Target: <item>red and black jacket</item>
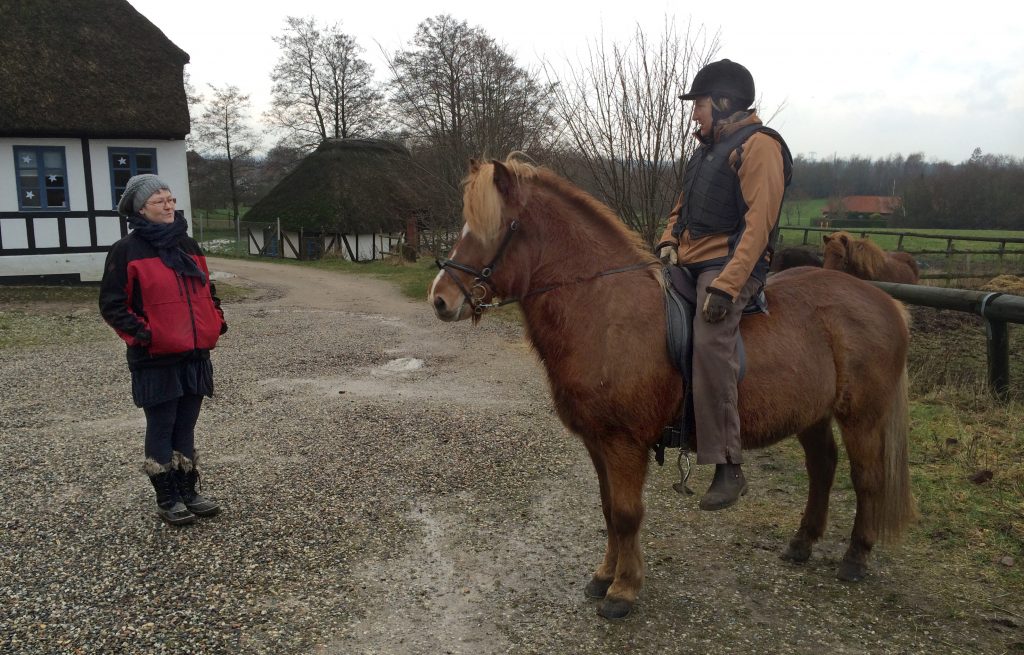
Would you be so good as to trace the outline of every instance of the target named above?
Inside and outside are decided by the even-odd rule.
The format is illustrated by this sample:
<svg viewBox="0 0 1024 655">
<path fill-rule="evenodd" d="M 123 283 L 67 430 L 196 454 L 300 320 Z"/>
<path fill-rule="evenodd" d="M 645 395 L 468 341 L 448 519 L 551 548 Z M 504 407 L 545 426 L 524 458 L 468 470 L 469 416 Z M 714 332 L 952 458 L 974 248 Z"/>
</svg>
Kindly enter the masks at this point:
<svg viewBox="0 0 1024 655">
<path fill-rule="evenodd" d="M 227 327 L 202 251 L 196 241 L 185 235 L 178 243 L 181 249 L 195 260 L 206 279 L 181 275 L 164 264 L 153 246 L 135 234 L 130 234 L 114 244 L 106 259 L 99 300 L 100 311 L 104 319 L 128 345 L 128 363 L 131 368 L 168 365 L 189 357 L 206 357 Z"/>
</svg>

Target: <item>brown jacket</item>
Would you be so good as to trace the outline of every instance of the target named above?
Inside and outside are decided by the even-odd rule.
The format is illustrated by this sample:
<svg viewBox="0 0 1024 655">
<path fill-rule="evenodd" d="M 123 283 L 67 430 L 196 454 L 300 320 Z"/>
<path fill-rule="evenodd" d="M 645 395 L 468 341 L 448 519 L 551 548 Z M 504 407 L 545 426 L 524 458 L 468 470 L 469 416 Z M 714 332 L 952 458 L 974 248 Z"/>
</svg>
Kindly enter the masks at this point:
<svg viewBox="0 0 1024 655">
<path fill-rule="evenodd" d="M 744 230 L 732 257 L 717 277 L 711 282 L 711 286 L 727 293 L 735 299 L 750 276 L 759 258 L 766 249 L 771 231 L 777 222 L 785 188 L 782 148 L 777 140 L 763 133 L 754 133 L 742 146 L 742 160 L 737 173 L 742 194 L 748 208 L 744 218 Z M 683 266 L 729 256 L 728 234 L 715 234 L 692 240 L 688 230 L 680 236 L 677 246 L 678 263 Z M 719 126 L 714 134 L 716 141 L 747 125 L 762 123 L 756 114 L 752 113 L 739 121 Z M 671 232 L 682 209 L 683 195 L 681 194 L 668 219 L 668 224 L 662 236 L 661 245 L 677 243 Z M 730 154 L 730 164 L 736 168 L 737 151 Z"/>
</svg>

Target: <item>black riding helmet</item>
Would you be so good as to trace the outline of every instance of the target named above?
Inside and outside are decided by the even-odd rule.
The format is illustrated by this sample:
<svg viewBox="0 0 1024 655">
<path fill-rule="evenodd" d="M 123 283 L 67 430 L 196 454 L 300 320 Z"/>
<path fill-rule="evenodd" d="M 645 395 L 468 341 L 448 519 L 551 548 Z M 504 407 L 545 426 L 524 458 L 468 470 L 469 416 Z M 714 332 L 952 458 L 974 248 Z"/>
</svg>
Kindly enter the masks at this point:
<svg viewBox="0 0 1024 655">
<path fill-rule="evenodd" d="M 678 97 L 683 100 L 692 100 L 704 96 L 719 97 L 723 96 L 731 98 L 737 105 L 736 109 L 744 109 L 750 107 L 755 101 L 755 88 L 752 75 L 745 67 L 728 59 L 724 59 L 706 65 L 698 71 L 688 92 Z"/>
</svg>

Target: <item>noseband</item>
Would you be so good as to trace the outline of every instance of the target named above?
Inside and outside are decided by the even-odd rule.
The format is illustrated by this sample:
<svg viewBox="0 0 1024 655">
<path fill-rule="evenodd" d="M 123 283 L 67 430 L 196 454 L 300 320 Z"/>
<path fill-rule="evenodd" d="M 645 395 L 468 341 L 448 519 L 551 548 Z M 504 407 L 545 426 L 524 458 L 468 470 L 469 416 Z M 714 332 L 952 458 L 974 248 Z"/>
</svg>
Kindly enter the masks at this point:
<svg viewBox="0 0 1024 655">
<path fill-rule="evenodd" d="M 492 280 L 492 276 L 497 264 L 503 255 L 512 237 L 519 229 L 518 221 L 512 220 L 491 262 L 479 271 L 469 266 L 451 259 L 435 260 L 438 268 L 446 273 L 456 284 L 477 316 L 481 315 L 486 308 L 501 306 L 508 303 L 484 303 L 482 299 L 486 298 L 487 290 L 484 285 L 490 288 L 492 295 L 497 293 Z M 468 289 L 459 278 L 449 269 L 455 269 L 463 272 L 473 277 L 473 284 Z"/>
</svg>

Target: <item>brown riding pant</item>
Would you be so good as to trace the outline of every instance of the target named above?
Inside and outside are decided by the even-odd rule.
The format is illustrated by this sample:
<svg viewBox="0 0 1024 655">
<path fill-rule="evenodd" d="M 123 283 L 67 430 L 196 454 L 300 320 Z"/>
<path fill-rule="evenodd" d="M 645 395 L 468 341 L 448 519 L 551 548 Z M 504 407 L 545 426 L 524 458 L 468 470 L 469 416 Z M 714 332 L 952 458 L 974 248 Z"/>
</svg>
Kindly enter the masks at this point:
<svg viewBox="0 0 1024 655">
<path fill-rule="evenodd" d="M 739 325 L 743 309 L 762 283 L 753 278 L 749 279 L 721 322 L 711 324 L 704 319 L 701 311 L 707 295 L 707 287 L 720 274 L 720 269 L 712 269 L 700 273 L 696 285 L 697 309 L 693 327 L 693 392 L 698 464 L 742 463 L 742 452 L 737 388 L 740 368 L 738 347 Z"/>
</svg>

